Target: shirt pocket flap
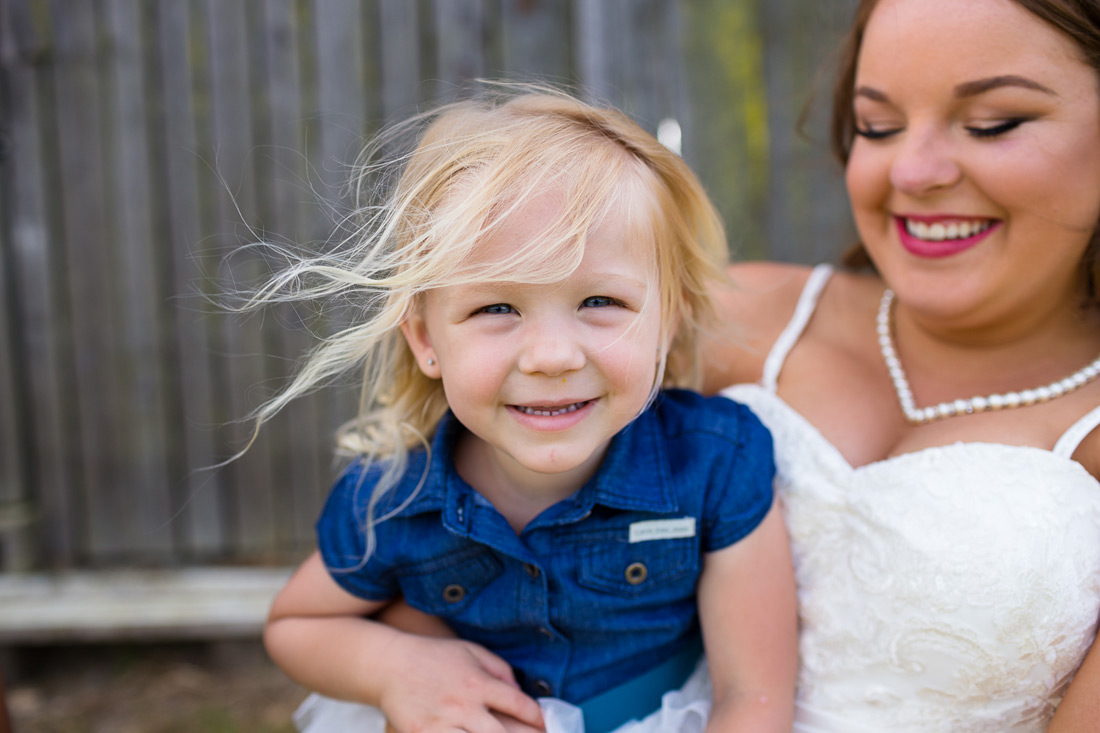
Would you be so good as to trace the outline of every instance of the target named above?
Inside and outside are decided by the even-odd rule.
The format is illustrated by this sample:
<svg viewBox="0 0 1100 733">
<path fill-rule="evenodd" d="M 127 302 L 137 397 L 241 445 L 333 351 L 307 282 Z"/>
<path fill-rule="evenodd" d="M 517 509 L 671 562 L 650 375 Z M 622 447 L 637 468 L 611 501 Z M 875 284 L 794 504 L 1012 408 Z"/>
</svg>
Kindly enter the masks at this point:
<svg viewBox="0 0 1100 733">
<path fill-rule="evenodd" d="M 579 547 L 578 583 L 588 588 L 622 596 L 633 596 L 667 590 L 678 581 L 697 576 L 700 563 L 697 537 L 632 543 L 621 542 L 597 544 Z"/>
<path fill-rule="evenodd" d="M 472 553 L 447 556 L 404 568 L 397 572 L 401 579 L 402 591 L 410 605 L 433 615 L 448 616 L 461 612 L 483 589 L 503 572 L 502 562 L 489 552 L 482 549 Z"/>
</svg>

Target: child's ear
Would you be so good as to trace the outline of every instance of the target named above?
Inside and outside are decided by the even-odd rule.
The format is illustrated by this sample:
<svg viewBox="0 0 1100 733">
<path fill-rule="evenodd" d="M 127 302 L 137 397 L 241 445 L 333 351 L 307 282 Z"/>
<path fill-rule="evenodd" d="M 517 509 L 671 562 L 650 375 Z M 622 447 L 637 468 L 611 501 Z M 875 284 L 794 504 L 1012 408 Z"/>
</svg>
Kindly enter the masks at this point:
<svg viewBox="0 0 1100 733">
<path fill-rule="evenodd" d="M 413 311 L 401 324 L 401 329 L 405 339 L 422 373 L 430 379 L 439 379 L 441 375 L 440 367 L 424 320 L 418 311 Z"/>
<path fill-rule="evenodd" d="M 663 346 L 664 352 L 666 356 L 671 349 L 674 342 L 679 327 L 682 320 L 681 314 L 677 313 L 672 317 L 672 322 L 664 335 L 664 341 Z"/>
</svg>

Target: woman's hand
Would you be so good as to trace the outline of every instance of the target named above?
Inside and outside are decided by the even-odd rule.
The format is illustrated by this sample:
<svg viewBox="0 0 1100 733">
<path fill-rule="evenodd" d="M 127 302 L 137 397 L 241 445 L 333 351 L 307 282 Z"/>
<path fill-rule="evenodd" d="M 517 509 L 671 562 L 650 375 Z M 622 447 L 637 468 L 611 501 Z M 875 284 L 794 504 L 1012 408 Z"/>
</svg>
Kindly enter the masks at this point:
<svg viewBox="0 0 1100 733">
<path fill-rule="evenodd" d="M 510 667 L 504 660 L 476 644 L 456 639 L 443 639 L 404 634 L 390 643 L 387 655 L 398 655 L 386 664 L 392 672 L 389 682 L 381 692 L 379 706 L 386 715 L 390 729 L 402 733 L 409 731 L 444 731 L 463 730 L 472 733 L 528 733 L 544 730 L 541 711 L 537 703 L 519 689 Z"/>
<path fill-rule="evenodd" d="M 335 583 L 316 552 L 305 561 L 274 600 L 263 637 L 271 658 L 293 679 L 306 688 L 334 698 L 380 707 L 396 731 L 445 731 L 464 730 L 473 733 L 527 733 L 544 729 L 541 710 L 536 702 L 519 689 L 508 663 L 477 644 L 456 639 L 423 636 L 419 633 L 450 634 L 445 625 L 402 604 L 394 604 L 393 616 L 407 616 L 404 626 L 418 633 L 403 631 L 367 617 L 385 610 L 389 601 L 366 601 L 350 594 Z"/>
</svg>

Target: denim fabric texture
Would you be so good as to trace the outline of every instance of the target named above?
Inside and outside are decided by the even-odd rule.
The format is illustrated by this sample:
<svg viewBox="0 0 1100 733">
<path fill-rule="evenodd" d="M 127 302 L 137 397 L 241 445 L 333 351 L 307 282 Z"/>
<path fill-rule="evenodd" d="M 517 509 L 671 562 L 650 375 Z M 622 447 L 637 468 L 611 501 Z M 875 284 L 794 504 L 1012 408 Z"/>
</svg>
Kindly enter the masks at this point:
<svg viewBox="0 0 1100 733">
<path fill-rule="evenodd" d="M 376 548 L 364 562 L 368 499 L 383 468 L 351 465 L 333 488 L 317 525 L 319 549 L 336 582 L 352 594 L 376 601 L 404 596 L 412 606 L 444 619 L 461 637 L 484 645 L 511 663 L 524 690 L 535 697 L 554 696 L 577 704 L 652 668 L 694 641 L 699 633 L 695 594 L 704 554 L 728 546 L 753 531 L 771 507 L 774 466 L 770 433 L 748 408 L 722 397 L 707 397 L 681 390 L 669 390 L 613 439 L 598 472 L 577 493 L 542 512 L 518 536 L 494 508 L 456 474 L 450 452 L 462 425 L 449 415 L 439 424 L 429 452 L 414 451 L 402 481 L 377 503 L 376 518 L 401 506 L 424 478 L 424 484 L 408 504 L 388 520 L 375 524 Z"/>
</svg>

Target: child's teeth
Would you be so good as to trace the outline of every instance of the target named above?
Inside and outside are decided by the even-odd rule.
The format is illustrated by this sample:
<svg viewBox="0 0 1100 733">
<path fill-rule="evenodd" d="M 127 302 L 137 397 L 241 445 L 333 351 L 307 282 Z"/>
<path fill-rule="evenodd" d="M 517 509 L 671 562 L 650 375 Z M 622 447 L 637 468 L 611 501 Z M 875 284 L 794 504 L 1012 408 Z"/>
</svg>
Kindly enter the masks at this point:
<svg viewBox="0 0 1100 733">
<path fill-rule="evenodd" d="M 524 406 L 518 406 L 517 409 L 525 414 L 536 416 L 556 416 L 575 411 L 581 407 L 585 403 L 574 403 L 566 406 L 555 408 L 547 407 L 543 408 Z"/>
</svg>

